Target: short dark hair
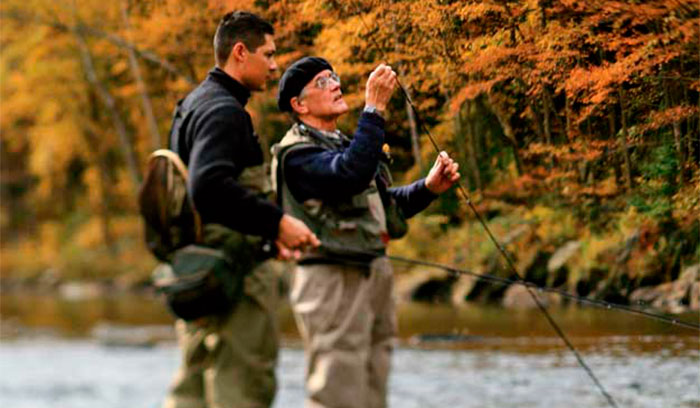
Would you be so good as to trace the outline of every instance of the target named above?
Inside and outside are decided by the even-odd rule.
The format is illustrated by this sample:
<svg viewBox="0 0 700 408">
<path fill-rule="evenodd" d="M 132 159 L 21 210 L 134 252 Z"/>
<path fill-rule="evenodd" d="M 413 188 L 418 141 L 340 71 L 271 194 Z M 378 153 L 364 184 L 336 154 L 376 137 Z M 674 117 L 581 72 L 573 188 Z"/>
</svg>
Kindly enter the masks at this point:
<svg viewBox="0 0 700 408">
<path fill-rule="evenodd" d="M 272 25 L 257 15 L 246 11 L 232 11 L 223 16 L 217 28 L 214 38 L 214 49 L 217 66 L 225 64 L 229 56 L 234 45 L 238 42 L 242 42 L 250 52 L 255 52 L 257 48 L 265 43 L 265 34 L 274 35 L 274 29 Z"/>
</svg>

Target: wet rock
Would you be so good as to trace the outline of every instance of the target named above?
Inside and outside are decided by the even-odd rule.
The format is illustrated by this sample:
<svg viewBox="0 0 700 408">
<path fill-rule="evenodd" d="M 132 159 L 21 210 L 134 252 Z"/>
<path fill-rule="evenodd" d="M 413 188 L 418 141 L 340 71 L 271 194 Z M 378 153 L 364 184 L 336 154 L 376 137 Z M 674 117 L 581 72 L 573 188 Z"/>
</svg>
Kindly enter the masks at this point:
<svg viewBox="0 0 700 408">
<path fill-rule="evenodd" d="M 478 301 L 493 302 L 500 301 L 502 298 L 507 286 L 490 281 L 484 280 L 477 280 L 465 298 L 470 301 Z M 493 254 L 487 261 L 485 265 L 479 270 L 475 271 L 480 274 L 484 274 L 506 279 L 515 279 L 517 278 L 508 267 L 503 260 L 500 254 Z"/>
<path fill-rule="evenodd" d="M 682 313 L 690 310 L 695 311 L 700 310 L 700 264 L 685 268 L 677 280 L 650 287 L 639 288 L 631 293 L 630 300 L 633 304 L 646 304 L 669 313 Z"/>
<path fill-rule="evenodd" d="M 60 285 L 58 288 L 59 295 L 66 300 L 77 301 L 97 298 L 104 294 L 105 290 L 101 284 L 94 282 L 67 282 Z"/>
<path fill-rule="evenodd" d="M 639 241 L 641 234 L 641 229 L 636 229 L 633 233 L 628 236 L 625 240 L 624 248 L 619 252 L 615 260 L 619 264 L 625 263 L 629 259 L 632 252 L 635 247 Z"/>
<path fill-rule="evenodd" d="M 13 339 L 19 337 L 23 329 L 21 324 L 18 319 L 14 318 L 4 318 L 0 320 L 0 339 L 4 340 Z"/>
<path fill-rule="evenodd" d="M 417 287 L 411 295 L 411 301 L 437 303 L 447 303 L 451 301 L 451 288 L 455 280 L 454 276 L 449 276 L 444 279 L 432 279 Z"/>
<path fill-rule="evenodd" d="M 40 287 L 51 288 L 55 288 L 59 286 L 61 281 L 61 276 L 60 271 L 54 268 L 48 268 L 40 275 L 36 283 Z"/>
<path fill-rule="evenodd" d="M 693 282 L 691 287 L 689 293 L 690 298 L 688 303 L 690 311 L 700 311 L 700 282 Z"/>
<path fill-rule="evenodd" d="M 116 325 L 108 323 L 100 323 L 92 329 L 91 334 L 99 343 L 106 346 L 125 347 L 154 347 L 158 342 L 171 341 L 175 339 L 174 331 L 172 327 L 163 325 L 141 326 L 130 326 Z"/>
<path fill-rule="evenodd" d="M 431 269 L 416 268 L 409 274 L 402 275 L 401 279 L 396 280 L 395 285 L 395 289 L 399 299 L 403 301 L 436 301 L 440 299 L 445 302 L 450 301 L 451 293 L 451 287 L 455 280 L 447 271 L 443 270 L 430 268 Z"/>
<path fill-rule="evenodd" d="M 596 289 L 610 274 L 609 270 L 599 267 L 594 267 L 589 270 L 586 276 L 580 279 L 576 282 L 575 289 L 576 293 L 581 296 L 588 296 L 596 290 Z"/>
<path fill-rule="evenodd" d="M 559 270 L 564 267 L 568 260 L 578 253 L 581 247 L 581 243 L 578 241 L 569 241 L 561 247 L 557 249 L 549 260 L 547 264 L 547 270 L 549 273 L 553 273 Z"/>
<path fill-rule="evenodd" d="M 468 294 L 473 290 L 474 286 L 477 281 L 476 277 L 465 275 L 461 275 L 452 286 L 452 291 L 451 302 L 456 305 L 464 303 L 466 301 Z"/>
<path fill-rule="evenodd" d="M 527 233 L 532 231 L 532 226 L 524 224 L 515 228 L 511 231 L 505 236 L 503 238 L 501 244 L 505 246 L 517 240 L 521 237 Z"/>
<path fill-rule="evenodd" d="M 460 333 L 426 333 L 412 336 L 408 342 L 411 346 L 418 347 L 436 346 L 438 345 L 442 346 L 454 344 L 480 342 L 485 339 L 481 336 L 464 334 Z"/>
<path fill-rule="evenodd" d="M 547 265 L 551 255 L 551 253 L 546 251 L 542 251 L 538 249 L 528 268 L 524 270 L 525 280 L 533 283 L 538 286 L 549 286 L 551 281 L 556 280 L 551 278 L 547 270 Z"/>
<path fill-rule="evenodd" d="M 630 303 L 643 306 L 646 305 L 650 305 L 655 299 L 659 297 L 659 292 L 656 287 L 643 287 L 638 289 L 634 290 L 630 296 Z"/>
<path fill-rule="evenodd" d="M 512 309 L 524 309 L 537 307 L 538 306 L 525 286 L 516 284 L 509 286 L 505 292 L 501 303 L 504 307 Z M 544 306 L 556 305 L 561 304 L 561 296 L 555 293 L 541 292 L 534 290 L 535 294 Z"/>
</svg>

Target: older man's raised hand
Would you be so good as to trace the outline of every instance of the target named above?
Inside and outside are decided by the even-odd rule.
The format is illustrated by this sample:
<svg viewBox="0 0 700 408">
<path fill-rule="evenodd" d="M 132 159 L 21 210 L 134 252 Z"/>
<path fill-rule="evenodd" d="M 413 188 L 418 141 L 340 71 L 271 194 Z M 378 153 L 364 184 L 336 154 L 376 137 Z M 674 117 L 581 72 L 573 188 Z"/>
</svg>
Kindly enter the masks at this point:
<svg viewBox="0 0 700 408">
<path fill-rule="evenodd" d="M 370 75 L 366 85 L 365 102 L 367 106 L 373 106 L 382 113 L 385 109 L 395 89 L 397 83 L 396 74 L 390 66 L 381 63 Z"/>
</svg>

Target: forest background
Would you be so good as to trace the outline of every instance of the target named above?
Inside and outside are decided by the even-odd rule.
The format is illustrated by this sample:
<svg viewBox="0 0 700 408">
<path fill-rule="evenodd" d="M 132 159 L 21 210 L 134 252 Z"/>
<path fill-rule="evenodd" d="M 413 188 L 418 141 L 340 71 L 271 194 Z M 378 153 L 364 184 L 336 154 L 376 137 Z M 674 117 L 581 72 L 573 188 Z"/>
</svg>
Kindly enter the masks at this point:
<svg viewBox="0 0 700 408">
<path fill-rule="evenodd" d="M 136 198 L 149 152 L 166 145 L 173 106 L 213 67 L 212 36 L 221 14 L 236 8 L 257 12 L 274 23 L 280 71 L 295 59 L 312 54 L 328 58 L 342 78 L 345 97 L 353 111 L 342 120 L 341 128 L 351 134 L 362 106 L 366 77 L 378 63 L 392 64 L 418 111 L 417 118 L 398 91 L 388 112 L 387 135 L 399 184 L 425 174 L 436 155 L 425 129 L 460 162 L 464 188 L 527 280 L 583 295 L 621 302 L 649 302 L 671 311 L 682 311 L 700 297 L 698 278 L 700 251 L 700 21 L 697 0 L 608 1 L 548 0 L 492 1 L 408 0 L 379 1 L 259 0 L 222 1 L 120 0 L 110 2 L 91 0 L 3 0 L 0 6 L 0 275 L 5 283 L 14 279 L 40 283 L 79 280 L 107 281 L 127 287 L 146 283 L 155 261 L 145 247 Z M 511 276 L 495 248 L 467 205 L 452 191 L 412 221 L 409 236 L 391 245 L 392 253 L 453 265 L 475 272 Z M 417 282 L 410 294 L 413 298 L 436 301 L 501 300 L 507 288 L 450 276 L 443 272 L 399 269 L 402 282 Z M 282 136 L 291 121 L 276 109 L 274 83 L 248 105 L 265 150 Z M 661 293 L 676 290 L 681 279 L 688 282 L 671 301 Z"/>
</svg>

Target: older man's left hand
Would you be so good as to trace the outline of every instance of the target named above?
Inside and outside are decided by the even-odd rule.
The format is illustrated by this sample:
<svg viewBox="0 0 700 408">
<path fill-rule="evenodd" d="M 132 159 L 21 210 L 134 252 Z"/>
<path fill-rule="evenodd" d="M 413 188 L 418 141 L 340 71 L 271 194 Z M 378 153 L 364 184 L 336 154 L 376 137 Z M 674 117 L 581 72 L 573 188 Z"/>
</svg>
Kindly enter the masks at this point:
<svg viewBox="0 0 700 408">
<path fill-rule="evenodd" d="M 458 173 L 459 164 L 453 161 L 444 150 L 438 156 L 434 164 L 425 180 L 426 187 L 435 194 L 441 194 L 450 188 L 461 177 L 459 171 Z"/>
</svg>

